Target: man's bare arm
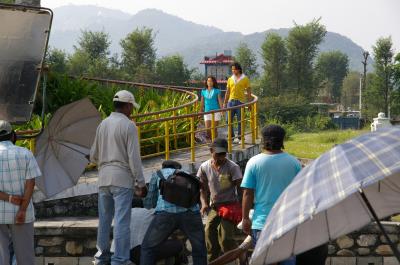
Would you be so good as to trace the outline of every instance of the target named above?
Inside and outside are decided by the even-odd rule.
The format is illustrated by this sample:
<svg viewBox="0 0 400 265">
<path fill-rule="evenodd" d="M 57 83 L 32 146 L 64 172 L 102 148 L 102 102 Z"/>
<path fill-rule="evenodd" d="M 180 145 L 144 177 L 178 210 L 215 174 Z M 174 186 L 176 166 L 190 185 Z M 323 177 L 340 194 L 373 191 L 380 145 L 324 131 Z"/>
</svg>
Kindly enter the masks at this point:
<svg viewBox="0 0 400 265">
<path fill-rule="evenodd" d="M 202 182 L 201 187 L 200 193 L 201 209 L 201 214 L 203 215 L 207 212 L 209 208 L 208 195 L 208 184 Z"/>
<path fill-rule="evenodd" d="M 31 200 L 35 184 L 35 180 L 33 179 L 29 179 L 25 181 L 24 192 L 23 199 L 18 211 L 16 215 L 16 224 L 21 224 L 25 223 L 26 213 L 27 207 L 28 207 Z"/>
<path fill-rule="evenodd" d="M 13 195 L 5 193 L 6 192 L 0 192 L 0 200 L 6 201 L 16 205 L 21 205 L 23 198 L 22 196 Z"/>
<path fill-rule="evenodd" d="M 245 188 L 243 192 L 242 210 L 243 220 L 242 219 L 243 232 L 247 234 L 250 234 L 251 226 L 251 222 L 249 218 L 249 212 L 253 205 L 254 199 L 254 190 Z"/>
<path fill-rule="evenodd" d="M 223 104 L 224 108 L 227 107 L 227 104 L 229 100 L 230 94 L 230 90 L 227 86 L 227 89 L 225 95 Z"/>
<path fill-rule="evenodd" d="M 253 100 L 252 95 L 252 93 L 250 92 L 252 92 L 250 87 L 249 86 L 246 90 L 247 92 L 247 96 L 248 102 L 251 102 Z"/>
</svg>

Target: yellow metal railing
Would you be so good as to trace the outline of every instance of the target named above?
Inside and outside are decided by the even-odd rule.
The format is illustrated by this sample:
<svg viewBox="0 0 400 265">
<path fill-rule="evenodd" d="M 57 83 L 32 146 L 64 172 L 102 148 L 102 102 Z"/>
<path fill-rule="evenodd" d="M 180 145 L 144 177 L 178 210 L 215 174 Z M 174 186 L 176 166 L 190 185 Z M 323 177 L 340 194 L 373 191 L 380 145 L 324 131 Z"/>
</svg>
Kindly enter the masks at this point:
<svg viewBox="0 0 400 265">
<path fill-rule="evenodd" d="M 190 151 L 190 159 L 194 162 L 196 158 L 195 153 L 196 147 L 204 146 L 208 144 L 196 143 L 195 138 L 196 133 L 207 131 L 207 128 L 196 129 L 195 126 L 196 120 L 206 114 L 211 114 L 211 140 L 215 140 L 216 134 L 215 136 L 216 129 L 226 127 L 228 136 L 228 152 L 232 152 L 233 147 L 232 134 L 232 128 L 240 122 L 241 124 L 241 130 L 240 135 L 242 140 L 239 146 L 243 149 L 245 148 L 246 140 L 246 135 L 251 135 L 249 143 L 254 145 L 258 136 L 257 113 L 257 97 L 253 95 L 253 100 L 242 105 L 225 109 L 187 114 L 178 116 L 173 115 L 170 117 L 162 118 L 154 120 L 149 120 L 135 123 L 139 129 L 140 128 L 149 124 L 157 124 L 161 127 L 164 127 L 164 134 L 148 138 L 140 138 L 140 144 L 142 147 L 145 142 L 159 140 L 164 140 L 164 150 L 150 154 L 144 155 L 141 158 L 145 158 L 164 155 L 165 159 L 169 159 L 172 153 L 175 153 L 185 151 Z M 176 133 L 176 120 L 187 120 L 190 124 L 189 131 Z M 189 137 L 189 146 L 181 148 L 178 148 L 176 144 L 171 149 L 171 142 L 175 142 L 176 139 L 185 136 Z M 227 112 L 227 121 L 225 124 L 215 125 L 215 113 L 222 113 Z M 231 112 L 236 109 L 240 109 L 241 115 L 241 120 L 236 122 L 231 120 Z M 171 122 L 173 127 L 171 130 Z M 247 113 L 246 109 L 250 110 Z"/>
<path fill-rule="evenodd" d="M 145 148 L 151 147 L 155 148 L 154 152 L 143 154 L 142 158 L 162 156 L 170 160 L 171 154 L 181 152 L 190 152 L 190 160 L 194 162 L 196 159 L 196 148 L 207 145 L 209 143 L 197 143 L 195 138 L 196 134 L 206 132 L 208 128 L 196 128 L 204 114 L 211 114 L 211 140 L 213 141 L 216 137 L 217 128 L 226 128 L 227 132 L 228 152 L 232 152 L 234 145 L 232 139 L 232 131 L 233 127 L 241 123 L 241 128 L 240 137 L 242 140 L 239 147 L 244 149 L 247 134 L 251 136 L 249 144 L 254 145 L 258 139 L 257 104 L 258 100 L 257 96 L 252 95 L 252 101 L 239 106 L 206 112 L 198 112 L 198 97 L 195 91 L 201 90 L 201 88 L 172 86 L 148 84 L 125 81 L 90 78 L 84 78 L 84 79 L 103 83 L 136 86 L 140 87 L 140 89 L 151 88 L 188 94 L 188 101 L 179 106 L 175 106 L 155 112 L 136 114 L 131 118 L 135 122 L 138 129 L 138 135 L 142 153 Z M 239 108 L 241 115 L 241 119 L 237 121 L 232 120 L 231 113 Z M 221 121 L 216 127 L 215 113 L 221 113 L 222 118 L 227 113 L 224 123 Z M 179 121 L 187 130 L 178 132 L 177 128 Z M 184 146 L 180 147 L 179 139 L 183 139 Z M 31 149 L 34 150 L 34 139 L 31 142 Z M 182 115 L 178 115 L 179 111 L 186 113 Z M 154 128 L 149 129 L 151 124 Z"/>
</svg>

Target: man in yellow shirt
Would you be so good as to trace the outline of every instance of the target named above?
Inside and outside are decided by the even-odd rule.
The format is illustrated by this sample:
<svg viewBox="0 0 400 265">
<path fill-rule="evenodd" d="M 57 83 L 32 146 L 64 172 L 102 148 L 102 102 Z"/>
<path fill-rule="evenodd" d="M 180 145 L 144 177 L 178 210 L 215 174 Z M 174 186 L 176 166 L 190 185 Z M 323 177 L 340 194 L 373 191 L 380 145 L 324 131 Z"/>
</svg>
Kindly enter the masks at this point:
<svg viewBox="0 0 400 265">
<path fill-rule="evenodd" d="M 225 95 L 224 104 L 224 108 L 228 107 L 233 107 L 238 106 L 244 104 L 246 100 L 245 91 L 247 92 L 247 100 L 248 102 L 252 101 L 250 82 L 249 78 L 243 74 L 242 69 L 239 63 L 235 62 L 231 67 L 233 75 L 228 79 L 227 84 L 227 90 Z M 241 124 L 240 122 L 241 118 L 241 114 L 240 107 L 231 111 L 231 120 L 233 120 L 236 115 L 238 123 L 238 131 L 237 135 L 238 137 L 234 139 L 233 143 L 240 143 L 241 139 Z M 235 137 L 234 131 L 232 126 L 232 137 Z"/>
</svg>

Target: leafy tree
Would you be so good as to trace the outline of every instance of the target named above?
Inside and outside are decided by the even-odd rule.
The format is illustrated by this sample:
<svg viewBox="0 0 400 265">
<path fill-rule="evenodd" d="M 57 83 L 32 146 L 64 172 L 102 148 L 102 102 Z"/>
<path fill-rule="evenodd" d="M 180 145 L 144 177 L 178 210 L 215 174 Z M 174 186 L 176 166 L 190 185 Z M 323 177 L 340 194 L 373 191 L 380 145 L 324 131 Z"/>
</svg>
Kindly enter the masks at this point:
<svg viewBox="0 0 400 265">
<path fill-rule="evenodd" d="M 285 85 L 284 83 L 287 65 L 287 48 L 286 50 L 284 39 L 275 33 L 269 33 L 266 38 L 261 47 L 262 51 L 262 56 L 264 64 L 263 67 L 264 69 L 263 80 L 261 84 L 262 88 L 266 91 L 262 94 L 270 96 L 276 96 L 280 94 Z"/>
<path fill-rule="evenodd" d="M 316 65 L 316 70 L 317 78 L 320 83 L 325 81 L 329 84 L 329 93 L 331 97 L 334 102 L 339 102 L 341 97 L 342 87 L 344 79 L 348 73 L 349 69 L 349 60 L 347 55 L 339 51 L 331 51 L 319 54 Z"/>
<path fill-rule="evenodd" d="M 395 57 L 393 68 L 393 72 L 394 84 L 396 89 L 400 89 L 400 53 L 398 53 Z"/>
<path fill-rule="evenodd" d="M 133 78 L 136 82 L 149 83 L 153 83 L 156 79 L 156 72 L 155 74 L 154 70 L 150 69 L 145 65 L 139 65 L 136 69 L 136 71 L 133 76 L 128 74 L 125 75 L 129 77 L 127 78 Z"/>
<path fill-rule="evenodd" d="M 89 54 L 81 50 L 76 50 L 68 59 L 68 63 L 67 65 L 69 74 L 77 76 L 83 75 L 87 75 L 88 73 L 88 69 L 91 61 L 90 58 Z"/>
<path fill-rule="evenodd" d="M 390 102 L 390 93 L 393 87 L 393 58 L 394 54 L 392 41 L 390 37 L 378 39 L 376 43 L 373 47 L 373 52 L 375 63 L 374 67 L 377 77 L 374 84 L 376 89 L 383 98 L 384 106 L 384 110 L 387 116 L 389 114 Z"/>
<path fill-rule="evenodd" d="M 116 69 L 112 68 L 112 60 L 108 59 L 109 51 L 109 47 L 111 43 L 109 35 L 106 32 L 86 31 L 82 31 L 77 46 L 74 46 L 75 51 L 69 58 L 67 66 L 69 74 L 76 75 L 84 75 L 92 77 L 109 78 L 115 77 L 115 74 L 111 75 Z"/>
<path fill-rule="evenodd" d="M 66 73 L 67 69 L 67 54 L 62 50 L 54 48 L 55 49 L 50 48 L 46 56 L 46 61 L 50 68 L 50 70 L 55 72 L 62 73 Z"/>
<path fill-rule="evenodd" d="M 97 31 L 83 30 L 79 39 L 78 44 L 80 46 L 74 46 L 75 50 L 79 50 L 88 54 L 91 61 L 101 58 L 106 58 L 109 54 L 109 48 L 111 43 L 110 36 L 106 33 L 102 31 Z"/>
<path fill-rule="evenodd" d="M 198 68 L 195 68 L 191 70 L 191 74 L 190 79 L 194 81 L 200 83 L 198 84 L 204 85 L 205 78 L 206 78 L 203 71 L 202 73 Z"/>
<path fill-rule="evenodd" d="M 363 110 L 362 108 L 363 116 L 368 120 L 372 120 L 372 118 L 376 117 L 379 112 L 384 112 L 384 99 L 377 85 L 379 82 L 379 78 L 376 73 L 368 73 L 367 76 L 366 81 L 367 85 L 366 86 L 366 90 L 362 92 L 363 94 L 362 99 L 363 97 Z"/>
<path fill-rule="evenodd" d="M 151 72 L 154 67 L 156 56 L 156 52 L 154 46 L 154 40 L 155 36 L 152 29 L 146 28 L 145 27 L 141 29 L 137 29 L 131 33 L 127 35 L 125 39 L 121 40 L 120 44 L 123 50 L 122 53 L 122 65 L 124 69 L 128 74 L 133 76 L 140 70 L 141 73 L 146 72 Z M 147 71 L 143 70 L 147 68 Z"/>
<path fill-rule="evenodd" d="M 190 79 L 191 71 L 188 69 L 186 64 L 184 64 L 182 56 L 178 55 L 174 55 L 168 56 L 162 58 L 156 62 L 155 73 L 156 71 L 157 78 L 160 83 L 167 84 L 183 85 L 187 81 Z"/>
<path fill-rule="evenodd" d="M 318 46 L 322 41 L 326 34 L 326 30 L 325 26 L 321 25 L 319 19 L 313 21 L 305 25 L 299 25 L 295 24 L 295 27 L 291 29 L 287 38 L 288 60 L 288 71 L 291 84 L 291 88 L 295 90 L 298 95 L 301 95 L 308 99 L 312 99 L 315 97 L 317 88 L 314 81 L 314 72 L 313 63 L 318 51 Z"/>
<path fill-rule="evenodd" d="M 15 3 L 15 0 L 0 0 L 0 3 L 13 4 Z"/>
<path fill-rule="evenodd" d="M 243 69 L 243 71 L 249 78 L 253 78 L 257 76 L 257 69 L 256 56 L 254 52 L 250 49 L 249 48 L 247 44 L 243 42 L 240 42 L 238 46 L 235 53 L 235 60 L 239 62 L 241 65 Z"/>
<path fill-rule="evenodd" d="M 399 116 L 400 114 L 400 53 L 398 53 L 395 57 L 394 61 L 393 70 L 393 89 L 391 92 L 391 97 L 390 95 L 391 103 L 391 113 L 395 116 Z"/>
<path fill-rule="evenodd" d="M 87 70 L 87 72 L 88 76 L 102 78 L 108 78 L 113 79 L 114 76 L 111 75 L 112 71 L 110 67 L 110 62 L 108 58 L 99 58 L 97 59 L 92 61 Z"/>
<path fill-rule="evenodd" d="M 360 82 L 361 74 L 358 72 L 351 72 L 344 78 L 343 83 L 343 87 L 341 95 L 341 103 L 346 109 L 348 108 L 355 109 L 359 109 L 359 100 L 360 86 Z"/>
</svg>

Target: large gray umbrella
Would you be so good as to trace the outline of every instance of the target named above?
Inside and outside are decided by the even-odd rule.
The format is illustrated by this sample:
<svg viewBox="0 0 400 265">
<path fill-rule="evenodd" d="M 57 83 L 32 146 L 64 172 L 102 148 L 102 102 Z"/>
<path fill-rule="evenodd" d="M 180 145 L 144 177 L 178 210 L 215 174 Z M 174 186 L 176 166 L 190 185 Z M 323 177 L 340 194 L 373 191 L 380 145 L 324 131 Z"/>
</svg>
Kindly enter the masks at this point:
<svg viewBox="0 0 400 265">
<path fill-rule="evenodd" d="M 75 185 L 83 172 L 88 162 L 85 156 L 89 154 L 95 135 L 97 127 L 101 121 L 101 115 L 93 105 L 89 99 L 83 99 L 61 107 L 56 111 L 45 130 L 37 139 L 36 146 L 35 156 L 43 175 L 38 179 L 36 183 L 40 190 L 48 197 L 50 197 L 66 189 Z"/>
<path fill-rule="evenodd" d="M 377 222 L 390 245 L 396 257 L 400 259 L 399 251 L 391 242 L 380 223 L 378 219 L 400 212 L 400 127 L 394 127 L 358 137 L 336 147 L 321 156 L 299 173 L 277 201 L 269 215 L 253 254 L 250 264 L 271 264 L 286 259 L 358 229 L 373 221 Z"/>
</svg>

